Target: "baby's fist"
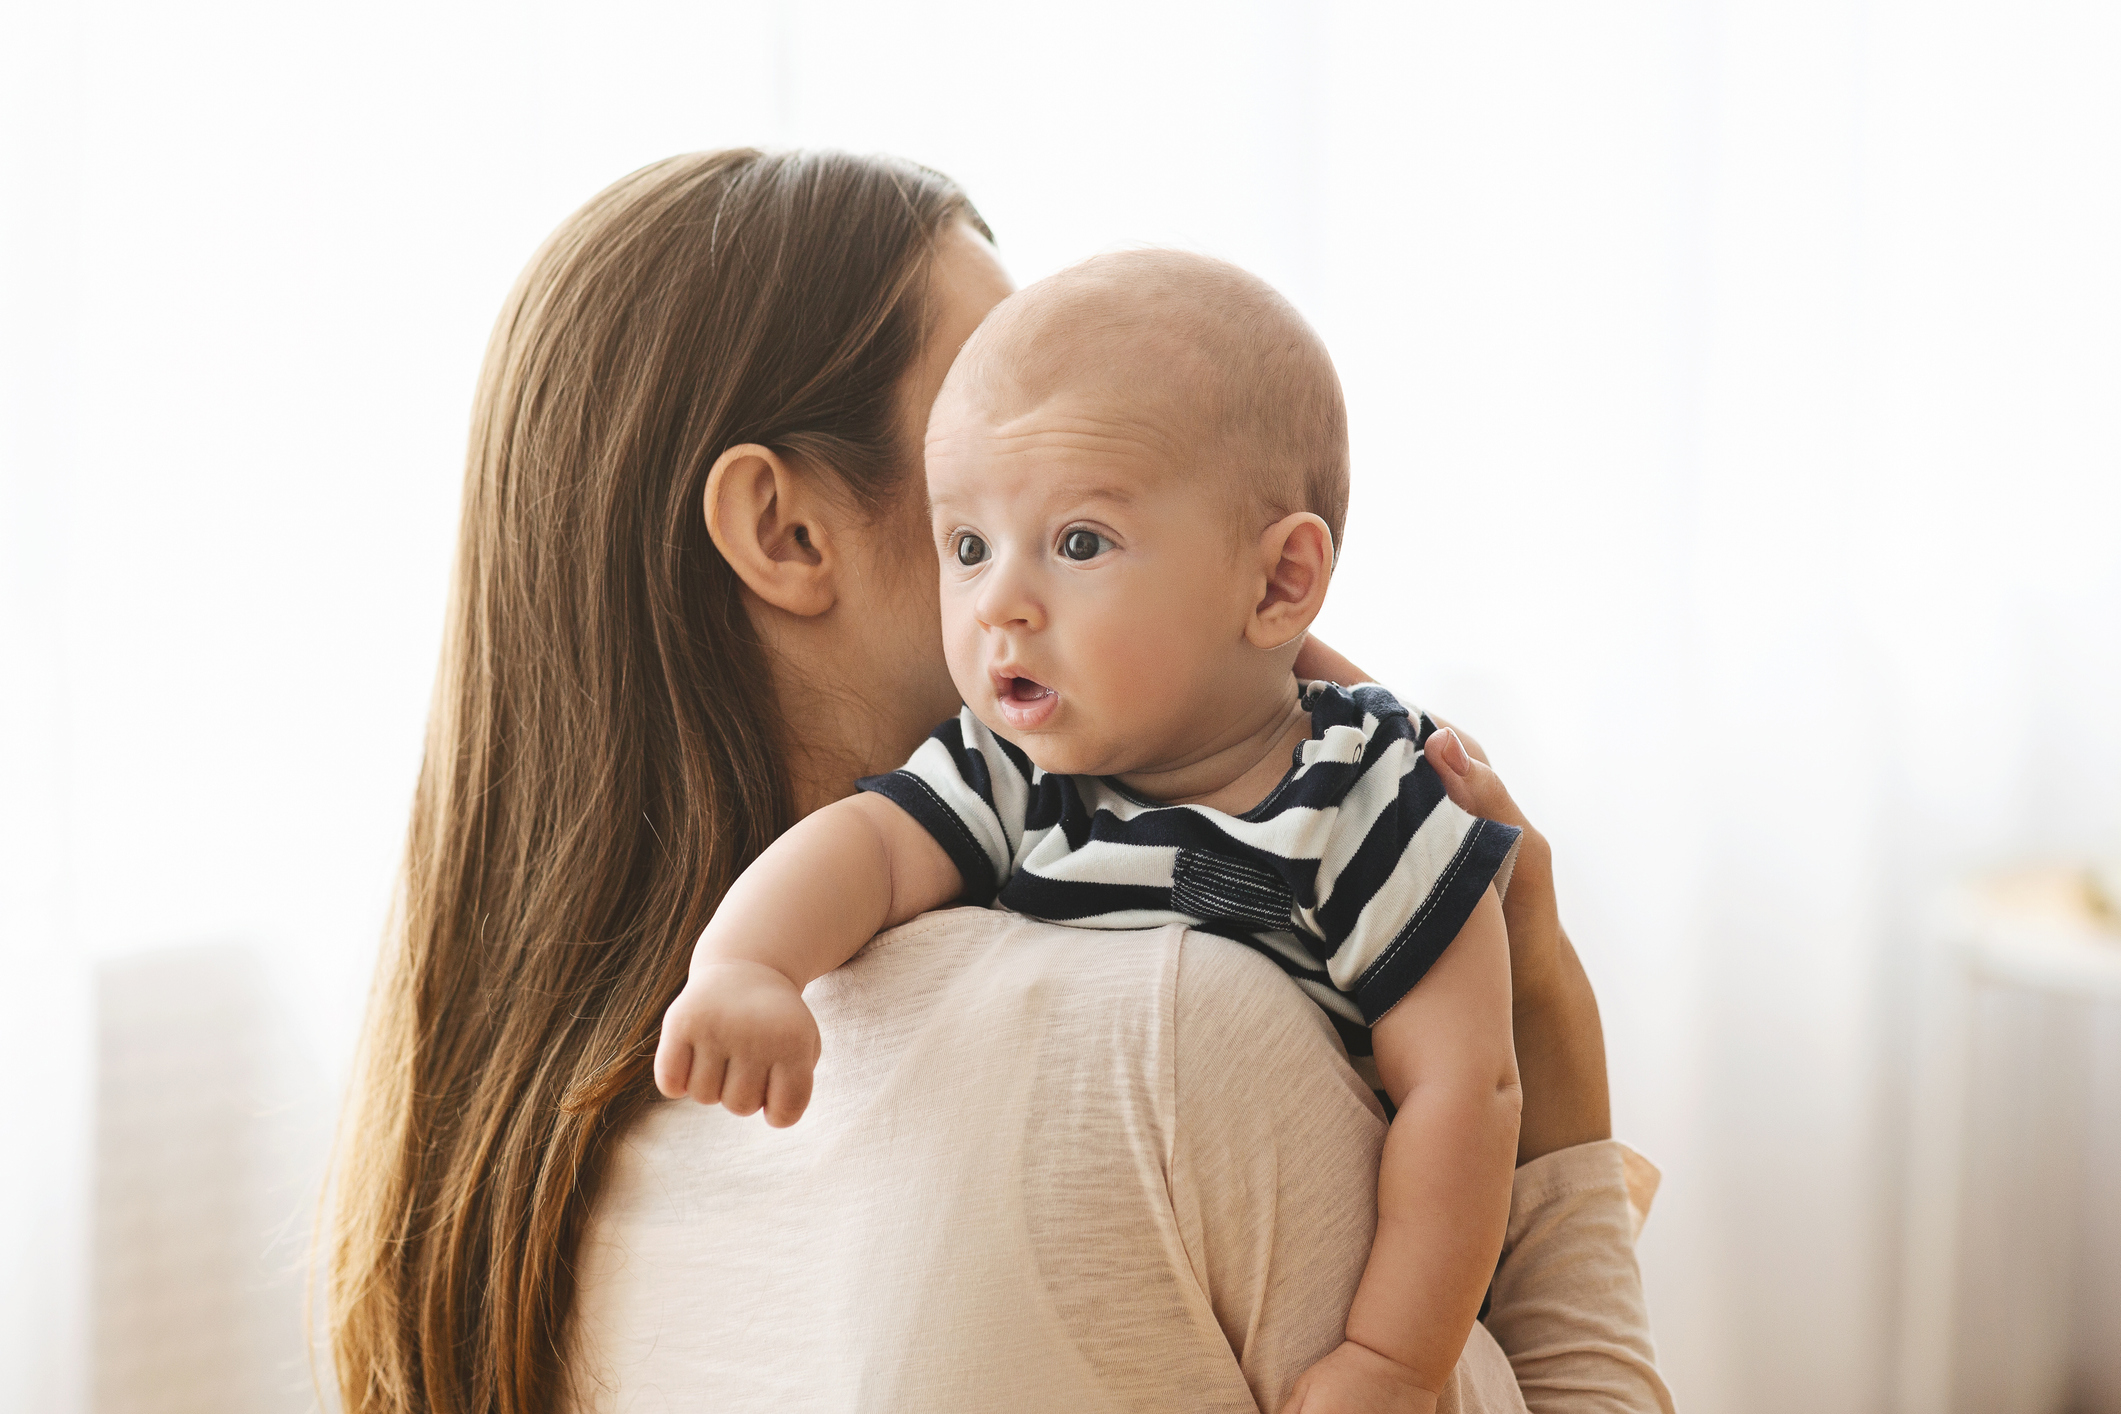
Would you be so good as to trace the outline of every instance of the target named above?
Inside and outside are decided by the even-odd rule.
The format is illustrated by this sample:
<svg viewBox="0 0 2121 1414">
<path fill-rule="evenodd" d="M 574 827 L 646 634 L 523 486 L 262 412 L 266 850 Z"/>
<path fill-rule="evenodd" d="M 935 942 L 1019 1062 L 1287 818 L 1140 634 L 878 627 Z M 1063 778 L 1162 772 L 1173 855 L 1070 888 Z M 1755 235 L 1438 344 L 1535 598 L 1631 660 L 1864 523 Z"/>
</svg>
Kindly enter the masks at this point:
<svg viewBox="0 0 2121 1414">
<path fill-rule="evenodd" d="M 1419 1387 L 1411 1369 L 1353 1341 L 1345 1341 L 1303 1374 L 1280 1414 L 1434 1414 L 1437 1395 Z"/>
<path fill-rule="evenodd" d="M 736 1115 L 747 1116 L 763 1109 L 769 1126 L 786 1127 L 801 1117 L 811 1097 L 814 1069 L 821 1047 L 818 1028 L 793 981 L 774 968 L 745 960 L 698 965 L 665 1016 L 654 1065 L 657 1088 L 668 1098 L 688 1095 L 704 1105 L 719 1103 Z"/>
</svg>

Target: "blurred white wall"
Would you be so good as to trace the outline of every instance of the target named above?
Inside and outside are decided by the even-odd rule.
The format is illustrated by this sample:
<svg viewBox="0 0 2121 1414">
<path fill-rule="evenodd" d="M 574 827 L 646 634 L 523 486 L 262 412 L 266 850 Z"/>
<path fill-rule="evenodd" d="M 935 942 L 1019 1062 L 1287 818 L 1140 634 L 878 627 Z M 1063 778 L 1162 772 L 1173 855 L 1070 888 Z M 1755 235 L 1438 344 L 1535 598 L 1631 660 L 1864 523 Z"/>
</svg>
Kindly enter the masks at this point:
<svg viewBox="0 0 2121 1414">
<path fill-rule="evenodd" d="M 1478 732 L 1559 851 L 1565 913 L 1605 1000 L 1620 1128 L 1668 1171 L 1643 1252 L 1664 1358 L 1689 1410 L 1877 1409 L 1888 1396 L 1906 960 L 1920 900 L 1942 878 L 2001 860 L 2112 848 L 2121 813 L 2121 11 L 2100 3 L 1868 0 L 1456 6 L 1083 0 L 1066 8 L 957 3 L 169 5 L 87 0 L 0 10 L 0 663 L 1 1061 L 9 1070 L 0 1224 L 0 1407 L 86 1408 L 91 1311 L 95 1184 L 97 988 L 148 951 L 213 940 L 246 949 L 293 1069 L 342 1076 L 387 902 L 436 651 L 469 396 L 490 319 L 541 236 L 607 181 L 669 152 L 749 142 L 899 151 L 965 182 L 1021 280 L 1122 242 L 1176 243 L 1228 255 L 1282 285 L 1325 332 L 1351 395 L 1358 477 L 1349 551 L 1323 631 L 1371 671 Z M 247 1188 L 305 1219 L 315 1125 L 259 1102 L 276 1176 Z M 273 1289 L 279 1239 L 261 1231 L 247 1291 Z M 299 1380 L 260 1402 L 299 1408 Z"/>
</svg>

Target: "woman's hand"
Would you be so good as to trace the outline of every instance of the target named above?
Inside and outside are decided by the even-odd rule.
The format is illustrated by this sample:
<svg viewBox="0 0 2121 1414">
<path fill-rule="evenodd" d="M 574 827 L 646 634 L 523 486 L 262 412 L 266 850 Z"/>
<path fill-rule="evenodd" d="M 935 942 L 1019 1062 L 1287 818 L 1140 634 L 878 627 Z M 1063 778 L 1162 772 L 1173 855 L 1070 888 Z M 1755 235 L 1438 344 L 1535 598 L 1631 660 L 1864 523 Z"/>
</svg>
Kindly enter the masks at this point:
<svg viewBox="0 0 2121 1414">
<path fill-rule="evenodd" d="M 1559 1149 L 1611 1137 L 1610 1107 L 1602 1032 L 1595 996 L 1557 915 L 1549 844 L 1524 816 L 1480 750 L 1439 718 L 1439 728 L 1425 744 L 1425 753 L 1454 803 L 1474 815 L 1519 827 L 1523 832 L 1503 911 L 1510 940 L 1514 1037 L 1524 1098 L 1517 1160 L 1520 1165 Z"/>
<path fill-rule="evenodd" d="M 1432 735 L 1424 749 L 1452 801 L 1475 816 L 1517 826 L 1524 831 L 1504 907 L 1511 957 L 1514 1038 L 1524 1098 L 1518 1153 L 1519 1165 L 1558 1149 L 1611 1137 L 1610 1110 L 1602 1030 L 1594 993 L 1558 918 L 1549 844 L 1523 815 L 1477 742 L 1431 713 L 1441 730 Z M 1299 678 L 1351 685 L 1373 679 L 1313 635 L 1301 646 L 1293 668 Z"/>
<path fill-rule="evenodd" d="M 1510 936 L 1513 997 L 1520 1000 L 1544 996 L 1554 987 L 1567 944 L 1560 926 L 1553 885 L 1551 848 L 1547 840 L 1523 815 L 1478 744 L 1432 713 L 1438 729 L 1425 745 L 1425 755 L 1442 780 L 1453 803 L 1477 817 L 1516 826 L 1523 832 L 1502 909 Z"/>
</svg>

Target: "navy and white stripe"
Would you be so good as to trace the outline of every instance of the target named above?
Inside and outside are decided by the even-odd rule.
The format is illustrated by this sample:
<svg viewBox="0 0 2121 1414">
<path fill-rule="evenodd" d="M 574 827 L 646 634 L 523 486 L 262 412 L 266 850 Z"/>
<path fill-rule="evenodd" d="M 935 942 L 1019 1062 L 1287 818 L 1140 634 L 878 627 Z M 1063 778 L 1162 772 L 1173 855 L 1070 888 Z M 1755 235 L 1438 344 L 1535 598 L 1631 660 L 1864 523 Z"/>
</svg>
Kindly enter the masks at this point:
<svg viewBox="0 0 2121 1414">
<path fill-rule="evenodd" d="M 968 900 L 1078 927 L 1128 929 L 1183 923 L 1231 936 L 1272 958 L 1328 1013 L 1356 1057 L 1370 1054 L 1367 1030 L 1411 990 L 1460 930 L 1490 882 L 1505 890 L 1520 831 L 1471 816 L 1450 802 L 1420 747 L 1436 725 L 1372 683 L 1349 690 L 1321 681 L 1302 688 L 1313 735 L 1296 750 L 1290 771 L 1260 805 L 1238 816 L 1196 805 L 1162 805 L 1137 798 L 1109 778 L 1050 776 L 966 710 L 938 728 L 901 770 L 857 783 L 897 802 L 925 826 L 958 866 Z"/>
</svg>

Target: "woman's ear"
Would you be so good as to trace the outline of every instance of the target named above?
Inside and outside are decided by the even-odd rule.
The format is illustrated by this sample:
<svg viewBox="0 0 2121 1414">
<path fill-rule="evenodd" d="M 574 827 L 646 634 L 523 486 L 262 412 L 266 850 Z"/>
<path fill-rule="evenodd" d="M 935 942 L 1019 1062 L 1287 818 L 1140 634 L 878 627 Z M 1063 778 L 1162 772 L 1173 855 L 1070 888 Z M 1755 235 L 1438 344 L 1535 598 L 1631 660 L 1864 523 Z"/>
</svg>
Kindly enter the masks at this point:
<svg viewBox="0 0 2121 1414">
<path fill-rule="evenodd" d="M 1258 543 L 1259 565 L 1266 586 L 1246 628 L 1246 638 L 1254 647 L 1271 650 L 1286 647 L 1298 640 L 1315 619 L 1323 604 L 1335 557 L 1330 532 L 1321 517 L 1308 512 L 1295 512 L 1277 521 L 1263 532 Z"/>
<path fill-rule="evenodd" d="M 760 444 L 741 444 L 723 451 L 709 472 L 703 496 L 706 527 L 717 548 L 747 588 L 767 604 L 797 616 L 812 617 L 828 611 L 837 600 L 837 561 L 834 539 L 826 523 L 828 509 L 813 478 L 803 475 L 782 455 Z"/>
</svg>

